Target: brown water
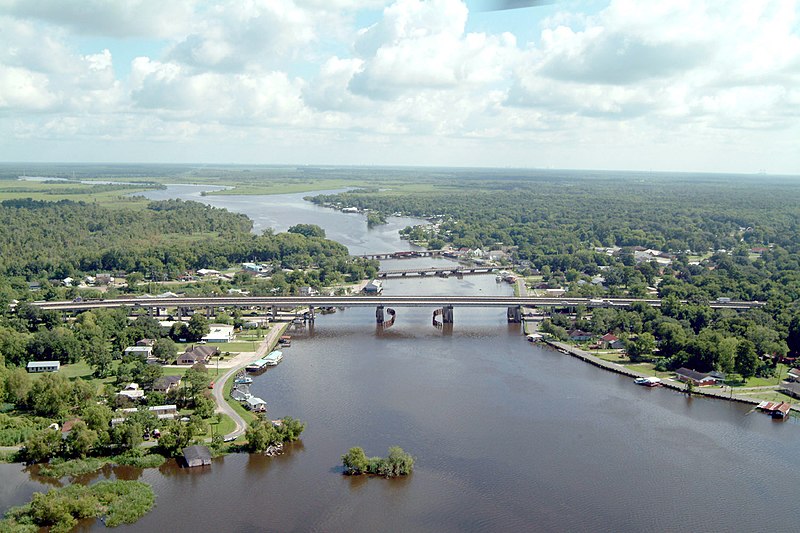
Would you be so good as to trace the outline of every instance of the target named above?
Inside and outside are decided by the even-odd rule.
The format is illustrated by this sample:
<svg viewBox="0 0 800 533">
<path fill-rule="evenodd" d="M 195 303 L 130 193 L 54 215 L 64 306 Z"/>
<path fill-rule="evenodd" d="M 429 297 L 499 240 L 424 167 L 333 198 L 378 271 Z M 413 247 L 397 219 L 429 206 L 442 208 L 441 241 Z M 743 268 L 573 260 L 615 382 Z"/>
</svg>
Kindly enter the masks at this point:
<svg viewBox="0 0 800 533">
<path fill-rule="evenodd" d="M 119 529 L 135 531 L 642 531 L 797 531 L 798 517 L 795 501 L 800 479 L 800 427 L 795 419 L 778 423 L 739 404 L 684 396 L 671 390 L 636 387 L 630 379 L 605 372 L 568 356 L 526 342 L 518 326 L 505 324 L 505 309 L 455 309 L 455 323 L 450 331 L 431 326 L 431 308 L 398 308 L 396 324 L 384 330 L 375 327 L 373 309 L 350 309 L 319 317 L 313 328 L 298 329 L 282 363 L 256 379 L 251 391 L 267 401 L 271 417 L 294 416 L 308 423 L 302 440 L 278 458 L 235 454 L 216 460 L 209 469 L 180 469 L 171 463 L 158 470 L 107 469 L 99 477 L 137 478 L 152 484 L 157 495 L 157 507 L 137 524 Z M 344 477 L 340 470 L 340 455 L 356 444 L 372 455 L 384 455 L 390 445 L 400 445 L 418 459 L 414 473 L 406 479 L 392 480 Z M 510 294 L 511 288 L 489 276 L 388 280 L 386 294 Z M 25 502 L 34 490 L 46 488 L 17 465 L 0 465 L 0 503 L 4 507 Z M 396 245 L 389 237 L 360 246 Z M 99 530 L 100 523 L 89 523 L 84 529 Z M 423 265 L 432 259 L 418 259 L 413 264 Z"/>
</svg>

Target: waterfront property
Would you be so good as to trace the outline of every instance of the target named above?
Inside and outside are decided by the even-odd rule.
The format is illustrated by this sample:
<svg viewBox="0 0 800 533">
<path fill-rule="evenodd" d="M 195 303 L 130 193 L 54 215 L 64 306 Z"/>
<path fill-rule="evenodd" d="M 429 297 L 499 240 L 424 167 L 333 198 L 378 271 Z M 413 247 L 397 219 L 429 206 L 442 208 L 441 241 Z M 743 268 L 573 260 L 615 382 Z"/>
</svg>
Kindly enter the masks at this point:
<svg viewBox="0 0 800 533">
<path fill-rule="evenodd" d="M 787 417 L 792 405 L 786 402 L 771 402 L 765 401 L 758 404 L 757 408 L 768 414 L 774 418 L 778 418 L 783 419 Z"/>
<path fill-rule="evenodd" d="M 194 446 L 189 446 L 183 449 L 183 454 L 187 467 L 193 467 L 209 465 L 211 464 L 211 453 L 208 447 L 200 445 L 192 445 Z"/>
<path fill-rule="evenodd" d="M 208 342 L 224 343 L 231 342 L 234 336 L 234 327 L 229 325 L 221 324 L 209 324 L 210 332 L 202 337 L 202 340 Z"/>
<path fill-rule="evenodd" d="M 60 368 L 60 361 L 30 361 L 26 366 L 26 370 L 30 373 L 53 372 L 58 372 Z"/>
<path fill-rule="evenodd" d="M 267 411 L 267 407 L 266 402 L 262 399 L 258 397 L 250 396 L 244 400 L 245 406 L 248 409 L 253 412 L 262 413 Z"/>
<path fill-rule="evenodd" d="M 690 382 L 697 386 L 706 386 L 715 385 L 721 381 L 719 378 L 706 373 L 700 372 L 682 367 L 675 371 L 677 380 L 687 383 Z"/>
</svg>

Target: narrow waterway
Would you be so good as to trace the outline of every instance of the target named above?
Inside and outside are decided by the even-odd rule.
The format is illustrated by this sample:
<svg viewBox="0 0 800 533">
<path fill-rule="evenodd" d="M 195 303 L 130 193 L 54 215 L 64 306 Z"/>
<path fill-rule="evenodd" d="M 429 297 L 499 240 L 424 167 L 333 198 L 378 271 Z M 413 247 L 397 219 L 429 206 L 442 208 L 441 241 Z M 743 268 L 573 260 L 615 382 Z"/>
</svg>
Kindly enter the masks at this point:
<svg viewBox="0 0 800 533">
<path fill-rule="evenodd" d="M 240 454 L 216 460 L 210 468 L 180 470 L 172 463 L 158 470 L 110 469 L 102 475 L 137 478 L 152 484 L 157 495 L 157 507 L 136 525 L 119 528 L 134 531 L 560 531 L 796 531 L 795 493 L 799 483 L 800 427 L 795 419 L 779 423 L 740 404 L 685 396 L 671 390 L 636 387 L 630 379 L 606 372 L 571 357 L 526 342 L 519 326 L 506 324 L 504 309 L 455 309 L 455 325 L 446 329 L 432 325 L 432 308 L 398 308 L 396 321 L 389 329 L 376 326 L 373 309 L 342 309 L 331 315 L 319 315 L 315 325 L 292 330 L 294 340 L 282 363 L 257 378 L 251 391 L 266 400 L 271 418 L 292 415 L 308 423 L 303 439 L 277 458 Z M 351 478 L 341 475 L 340 456 L 357 444 L 370 455 L 384 455 L 390 445 L 400 445 L 418 459 L 414 473 L 406 479 Z M 386 280 L 386 294 L 493 295 L 512 294 L 510 285 L 496 283 L 492 275 L 459 278 L 414 278 Z M 17 465 L 0 465 L 0 497 L 5 506 L 26 501 L 38 484 Z M 403 242 L 357 236 L 370 246 L 382 244 L 403 250 Z M 285 226 L 300 222 L 320 223 L 324 218 L 300 218 L 280 222 Z M 231 197 L 223 197 L 229 209 L 240 211 Z M 342 224 L 351 216 L 331 211 Z M 331 236 L 341 230 L 322 224 Z M 87 529 L 100 530 L 100 523 L 86 525 Z M 416 259 L 421 266 L 432 259 Z"/>
</svg>

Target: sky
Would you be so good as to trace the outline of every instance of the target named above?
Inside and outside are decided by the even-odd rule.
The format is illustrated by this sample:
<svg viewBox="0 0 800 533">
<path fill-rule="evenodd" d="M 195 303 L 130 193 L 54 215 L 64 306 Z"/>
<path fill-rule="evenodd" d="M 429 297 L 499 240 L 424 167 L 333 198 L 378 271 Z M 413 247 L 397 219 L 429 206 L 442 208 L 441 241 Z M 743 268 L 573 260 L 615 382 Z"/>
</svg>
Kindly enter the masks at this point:
<svg viewBox="0 0 800 533">
<path fill-rule="evenodd" d="M 800 174 L 800 0 L 594 0 L 528 1 L 536 6 L 495 11 L 491 9 L 527 3 L 519 0 L 167 0 L 0 0 L 0 161 L 442 166 L 548 168 Z"/>
</svg>

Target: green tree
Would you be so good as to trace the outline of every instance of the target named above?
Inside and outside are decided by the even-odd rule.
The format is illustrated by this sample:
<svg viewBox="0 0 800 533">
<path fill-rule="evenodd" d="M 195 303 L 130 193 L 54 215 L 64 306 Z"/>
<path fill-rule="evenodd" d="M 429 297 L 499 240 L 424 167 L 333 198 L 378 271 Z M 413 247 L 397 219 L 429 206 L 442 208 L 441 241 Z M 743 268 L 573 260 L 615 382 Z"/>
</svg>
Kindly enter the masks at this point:
<svg viewBox="0 0 800 533">
<path fill-rule="evenodd" d="M 30 436 L 23 445 L 22 450 L 22 454 L 27 461 L 34 462 L 42 462 L 58 455 L 62 445 L 62 440 L 60 431 L 49 428 L 45 428 Z"/>
<path fill-rule="evenodd" d="M 210 329 L 207 318 L 198 312 L 192 315 L 187 327 L 188 340 L 192 342 L 200 341 L 202 337 L 210 332 Z"/>
<path fill-rule="evenodd" d="M 64 447 L 68 456 L 75 457 L 84 458 L 93 451 L 100 441 L 97 432 L 89 428 L 85 422 L 79 420 L 75 422 L 71 430 L 64 441 Z"/>
<path fill-rule="evenodd" d="M 366 472 L 369 464 L 369 460 L 361 447 L 352 447 L 346 454 L 342 455 L 342 461 L 345 473 L 347 474 L 354 475 L 361 474 Z"/>
<path fill-rule="evenodd" d="M 743 380 L 755 375 L 757 368 L 759 362 L 754 343 L 751 341 L 746 339 L 739 342 L 736 350 L 735 367 L 735 371 L 742 376 Z"/>
<path fill-rule="evenodd" d="M 154 344 L 152 354 L 160 363 L 169 364 L 175 361 L 177 351 L 177 346 L 173 340 L 165 337 L 157 339 Z"/>
<path fill-rule="evenodd" d="M 319 226 L 314 224 L 298 224 L 288 228 L 287 232 L 292 233 L 299 234 L 311 238 L 317 238 L 324 239 L 326 236 L 325 230 Z"/>
<path fill-rule="evenodd" d="M 639 334 L 635 341 L 629 342 L 626 347 L 627 352 L 632 361 L 640 361 L 651 356 L 656 347 L 655 337 L 650 332 L 645 332 L 640 334 Z"/>
</svg>

